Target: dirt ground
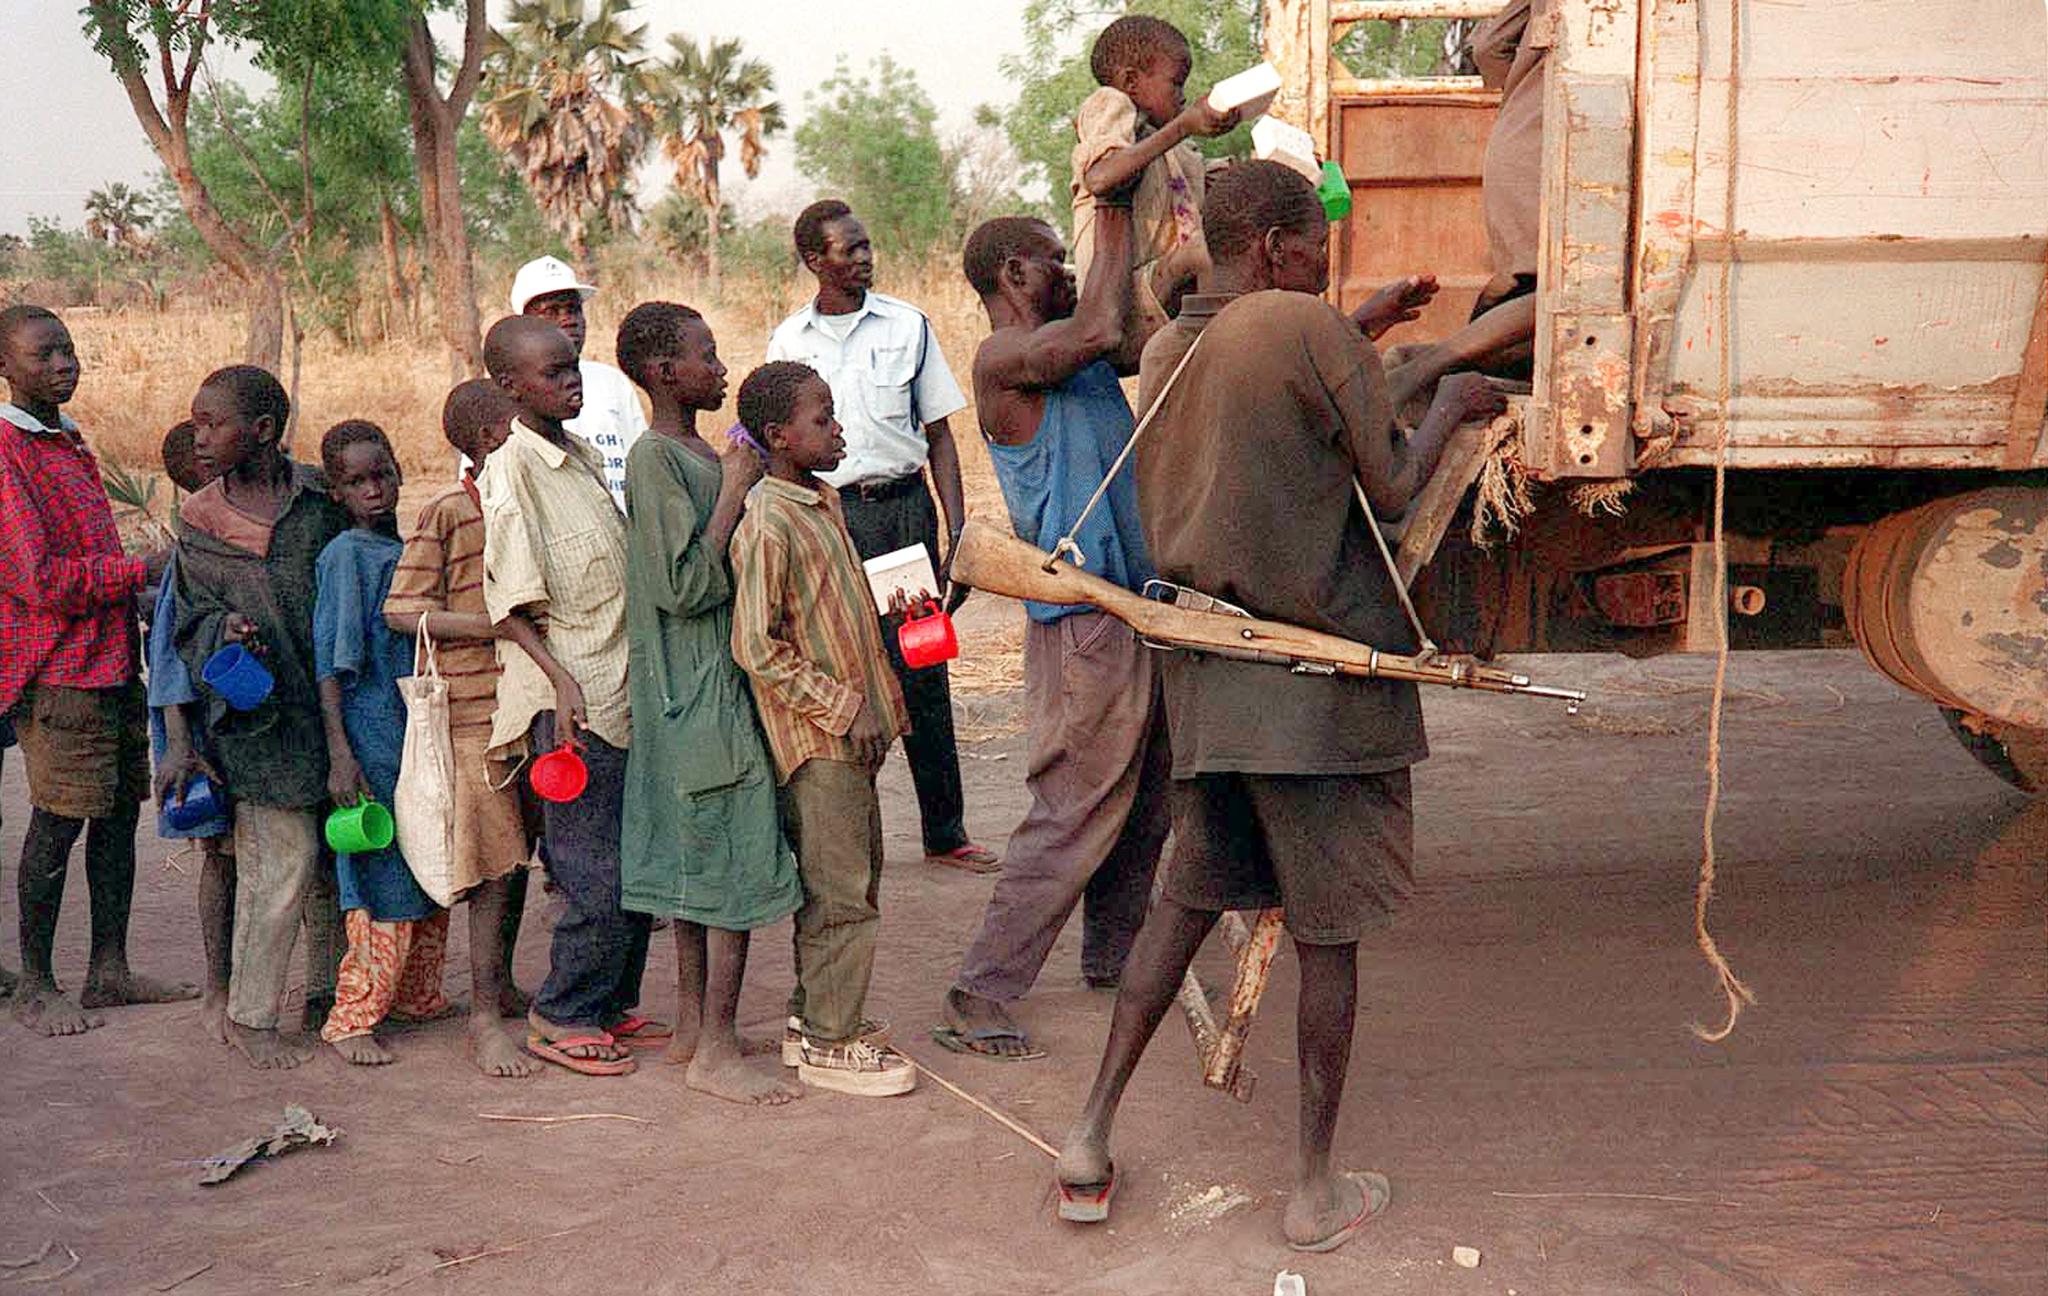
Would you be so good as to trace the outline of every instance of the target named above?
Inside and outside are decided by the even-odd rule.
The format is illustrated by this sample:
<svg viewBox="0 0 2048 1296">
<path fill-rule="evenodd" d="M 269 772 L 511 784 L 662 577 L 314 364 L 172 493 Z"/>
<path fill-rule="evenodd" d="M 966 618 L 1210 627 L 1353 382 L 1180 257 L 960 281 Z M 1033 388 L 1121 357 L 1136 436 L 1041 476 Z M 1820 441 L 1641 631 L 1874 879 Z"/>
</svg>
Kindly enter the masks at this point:
<svg viewBox="0 0 2048 1296">
<path fill-rule="evenodd" d="M 1690 940 L 1708 664 L 1700 660 L 1532 659 L 1542 677 L 1597 689 L 1585 717 L 1520 699 L 1430 693 L 1431 760 L 1418 771 L 1420 894 L 1402 924 L 1362 953 L 1362 1008 L 1338 1148 L 1345 1163 L 1383 1169 L 1395 1185 L 1391 1214 L 1334 1255 L 1293 1256 L 1278 1235 L 1294 1132 L 1291 954 L 1284 952 L 1249 1054 L 1262 1079 L 1249 1106 L 1201 1088 L 1185 1028 L 1170 1018 L 1132 1086 L 1115 1146 L 1126 1177 L 1111 1224 L 1091 1230 L 1054 1221 L 1046 1158 L 935 1085 L 883 1102 L 817 1094 L 781 1111 L 741 1111 L 688 1091 L 659 1063 L 623 1080 L 487 1081 L 470 1070 L 453 1023 L 394 1036 L 398 1066 L 354 1071 L 330 1055 L 291 1075 L 258 1074 L 198 1035 L 189 1006 L 125 1010 L 84 1038 L 47 1042 L 0 1023 L 0 1261 L 26 1258 L 54 1239 L 53 1261 L 0 1275 L 1 1287 L 78 1262 L 55 1292 L 577 1292 L 1266 1293 L 1283 1267 L 1305 1274 L 1309 1293 L 2015 1293 L 2048 1291 L 2048 963 L 2043 949 L 2048 802 L 2029 807 L 1962 754 L 1935 713 L 1836 653 L 1738 658 L 1729 712 L 1717 934 L 1760 1000 L 1725 1045 L 1698 1042 L 1688 1023 L 1717 1020 L 1721 1001 Z M 923 864 L 901 761 L 885 773 L 889 860 L 874 1003 L 916 1056 L 1056 1141 L 1083 1100 L 1112 1002 L 1081 987 L 1071 930 L 1020 1015 L 1053 1056 L 1017 1066 L 943 1054 L 924 1035 L 992 883 Z M 133 948 L 141 969 L 199 979 L 192 867 L 145 840 Z M 200 1189 L 197 1160 L 271 1126 L 290 1101 L 345 1131 L 340 1140 Z M 1010 732 L 966 747 L 972 828 L 998 846 L 1023 810 L 1021 738 Z M 791 982 L 786 928 L 759 940 L 742 1019 L 767 1033 Z M 6 770 L 0 928 L 14 929 L 13 869 L 26 812 L 19 768 Z M 76 868 L 58 950 L 61 977 L 84 969 L 84 888 Z M 519 959 L 523 981 L 537 981 L 545 960 L 544 908 L 537 897 Z M 479 1115 L 599 1113 L 641 1117 L 550 1126 L 485 1122 Z M 646 1003 L 667 1012 L 674 955 L 658 936 Z M 977 703 L 976 731 L 1002 728 L 1000 699 Z M 1482 1252 L 1476 1271 L 1451 1263 L 1460 1244 Z"/>
</svg>

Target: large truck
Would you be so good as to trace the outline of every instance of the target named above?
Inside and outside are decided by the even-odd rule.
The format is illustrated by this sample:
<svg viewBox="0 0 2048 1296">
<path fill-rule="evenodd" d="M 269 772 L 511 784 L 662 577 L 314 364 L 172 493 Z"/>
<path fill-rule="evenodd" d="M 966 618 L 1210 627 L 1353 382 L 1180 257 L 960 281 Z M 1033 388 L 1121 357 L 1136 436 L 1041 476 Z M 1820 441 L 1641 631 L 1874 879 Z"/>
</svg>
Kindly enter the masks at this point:
<svg viewBox="0 0 2048 1296">
<path fill-rule="evenodd" d="M 1479 652 L 1700 651 L 1717 647 L 1723 624 L 1735 649 L 1859 646 L 1877 669 L 1943 708 L 1958 736 L 1988 766 L 2022 788 L 2048 791 L 2048 6 L 2041 0 L 1540 0 L 1529 38 L 1548 46 L 1535 368 L 1507 468 L 1531 485 L 1534 508 L 1510 536 L 1450 525 L 1417 581 L 1441 640 Z M 1332 238 L 1332 292 L 1347 309 L 1392 277 L 1431 269 L 1443 288 L 1429 312 L 1381 345 L 1435 339 L 1461 325 L 1489 271 L 1480 166 L 1498 102 L 1475 77 L 1358 78 L 1336 55 L 1353 23 L 1491 17 L 1502 0 L 1266 0 L 1262 39 L 1286 86 L 1271 112 L 1303 127 L 1348 176 L 1355 202 Z M 1471 465 L 1450 485 L 1469 517 Z"/>
</svg>

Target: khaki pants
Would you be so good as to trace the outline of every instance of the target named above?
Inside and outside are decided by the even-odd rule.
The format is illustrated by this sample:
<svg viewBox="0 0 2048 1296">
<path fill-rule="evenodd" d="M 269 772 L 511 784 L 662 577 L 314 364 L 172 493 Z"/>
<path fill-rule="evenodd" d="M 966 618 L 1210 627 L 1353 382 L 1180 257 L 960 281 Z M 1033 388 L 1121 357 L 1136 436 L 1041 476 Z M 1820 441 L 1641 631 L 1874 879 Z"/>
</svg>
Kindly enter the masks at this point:
<svg viewBox="0 0 2048 1296">
<path fill-rule="evenodd" d="M 265 806 L 243 801 L 234 804 L 237 874 L 234 939 L 228 1013 L 234 1023 L 253 1029 L 277 1030 L 292 950 L 302 922 L 308 927 L 308 997 L 333 994 L 340 951 L 338 912 L 335 887 L 331 869 L 323 866 L 319 811 Z"/>
<path fill-rule="evenodd" d="M 1004 1003 L 1027 994 L 1077 903 L 1083 910 L 1082 971 L 1099 983 L 1119 979 L 1149 902 L 1154 873 L 1167 832 L 1170 756 L 1153 652 L 1127 626 L 1104 613 L 1090 611 L 1028 626 L 1024 652 L 1030 752 L 1026 780 L 1033 802 L 1005 849 L 1006 862 L 954 986 L 970 994 Z"/>
<path fill-rule="evenodd" d="M 844 1040 L 858 1033 L 869 985 L 879 924 L 878 898 L 883 851 L 879 802 L 873 770 L 841 761 L 812 758 L 799 767 L 782 790 L 783 825 L 796 854 L 805 898 L 795 917 L 795 948 L 798 983 L 790 1004 L 791 1014 L 802 1018 L 805 1032 L 821 1040 Z"/>
</svg>

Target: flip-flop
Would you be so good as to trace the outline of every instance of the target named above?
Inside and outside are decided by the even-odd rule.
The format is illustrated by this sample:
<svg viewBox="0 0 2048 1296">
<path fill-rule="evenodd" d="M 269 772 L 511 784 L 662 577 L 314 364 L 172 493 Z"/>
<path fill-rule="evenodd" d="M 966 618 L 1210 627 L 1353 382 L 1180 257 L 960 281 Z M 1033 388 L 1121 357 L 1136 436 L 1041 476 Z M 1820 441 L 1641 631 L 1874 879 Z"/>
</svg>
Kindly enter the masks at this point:
<svg viewBox="0 0 2048 1296">
<path fill-rule="evenodd" d="M 1099 1223 L 1107 1220 L 1111 1201 L 1116 1187 L 1116 1173 L 1112 1163 L 1109 1179 L 1103 1183 L 1088 1185 L 1072 1185 L 1055 1180 L 1058 1193 L 1057 1217 L 1065 1221 L 1081 1223 Z"/>
<path fill-rule="evenodd" d="M 968 843 L 947 852 L 937 853 L 927 852 L 926 862 L 957 869 L 976 875 L 993 874 L 1000 871 L 1000 859 L 993 851 L 974 843 Z"/>
<path fill-rule="evenodd" d="M 600 1032 L 593 1034 L 580 1034 L 550 1041 L 537 1033 L 529 1033 L 525 1045 L 526 1050 L 534 1056 L 580 1074 L 590 1076 L 612 1076 L 630 1074 L 638 1067 L 632 1058 L 610 1060 L 575 1057 L 567 1052 L 568 1048 L 616 1044 L 615 1040 L 608 1034 Z"/>
<path fill-rule="evenodd" d="M 1308 1243 L 1289 1242 L 1290 1248 L 1298 1252 L 1321 1253 L 1332 1251 L 1344 1245 L 1359 1229 L 1385 1211 L 1391 1200 L 1391 1187 L 1386 1177 L 1376 1172 L 1352 1171 L 1344 1175 L 1362 1188 L 1363 1202 L 1360 1213 L 1344 1226 L 1324 1238 Z"/>
<path fill-rule="evenodd" d="M 982 1027 L 963 1031 L 954 1026 L 942 1024 L 931 1027 L 930 1037 L 942 1047 L 954 1053 L 1003 1062 L 1017 1062 L 1041 1059 L 1047 1056 L 1045 1050 L 1030 1044 L 1025 1033 L 1020 1029 L 1012 1027 Z M 1012 1040 L 1026 1045 L 1024 1052 L 1009 1054 L 996 1052 L 976 1046 L 1003 1040 Z"/>
<path fill-rule="evenodd" d="M 628 1016 L 608 1029 L 608 1033 L 617 1042 L 631 1048 L 664 1042 L 673 1038 L 674 1030 L 672 1025 L 634 1014 Z"/>
</svg>

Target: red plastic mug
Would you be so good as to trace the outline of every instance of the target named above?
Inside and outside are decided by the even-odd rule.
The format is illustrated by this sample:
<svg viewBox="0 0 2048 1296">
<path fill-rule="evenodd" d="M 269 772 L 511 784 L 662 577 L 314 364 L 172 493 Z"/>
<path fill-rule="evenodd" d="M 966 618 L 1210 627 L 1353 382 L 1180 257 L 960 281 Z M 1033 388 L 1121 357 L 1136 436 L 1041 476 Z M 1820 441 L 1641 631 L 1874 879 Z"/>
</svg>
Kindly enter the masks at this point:
<svg viewBox="0 0 2048 1296">
<path fill-rule="evenodd" d="M 579 744 L 566 741 L 555 749 L 536 758 L 529 773 L 529 781 L 535 792 L 548 801 L 560 803 L 573 801 L 583 793 L 588 784 L 588 769 L 578 752 Z"/>
<path fill-rule="evenodd" d="M 937 602 L 929 600 L 908 613 L 898 632 L 899 649 L 907 667 L 918 669 L 933 666 L 956 658 L 959 652 L 957 635 L 949 615 L 942 610 Z"/>
</svg>

